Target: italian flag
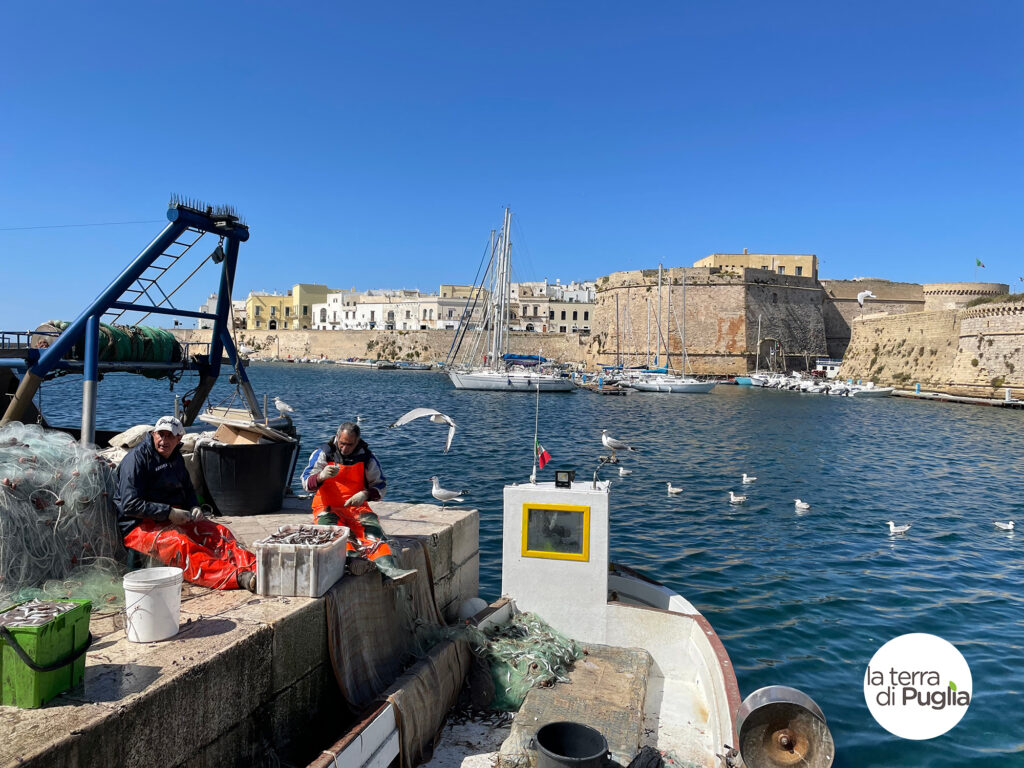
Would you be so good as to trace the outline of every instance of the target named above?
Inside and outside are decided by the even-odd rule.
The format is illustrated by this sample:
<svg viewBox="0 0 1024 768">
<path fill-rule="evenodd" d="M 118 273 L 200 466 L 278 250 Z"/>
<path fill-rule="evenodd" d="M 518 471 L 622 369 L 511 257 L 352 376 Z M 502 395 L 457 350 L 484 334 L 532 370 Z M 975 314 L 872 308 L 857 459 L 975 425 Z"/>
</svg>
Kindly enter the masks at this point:
<svg viewBox="0 0 1024 768">
<path fill-rule="evenodd" d="M 985 268 L 984 264 L 980 259 L 976 259 L 976 266 L 979 267 Z"/>
<path fill-rule="evenodd" d="M 543 469 L 546 464 L 551 460 L 551 456 L 539 442 L 535 442 L 535 448 L 539 469 Z"/>
</svg>

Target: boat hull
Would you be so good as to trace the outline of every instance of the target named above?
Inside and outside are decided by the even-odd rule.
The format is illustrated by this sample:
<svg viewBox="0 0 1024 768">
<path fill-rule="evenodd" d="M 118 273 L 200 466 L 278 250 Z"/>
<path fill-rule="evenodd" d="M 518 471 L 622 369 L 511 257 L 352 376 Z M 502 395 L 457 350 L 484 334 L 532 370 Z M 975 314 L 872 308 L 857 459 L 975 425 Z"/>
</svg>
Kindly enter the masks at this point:
<svg viewBox="0 0 1024 768">
<path fill-rule="evenodd" d="M 638 391 L 666 393 L 709 393 L 715 388 L 716 382 L 705 382 L 694 380 L 663 380 L 635 381 L 631 386 Z"/>
<path fill-rule="evenodd" d="M 449 376 L 456 389 L 491 391 L 548 392 L 571 392 L 576 387 L 570 379 L 540 374 L 505 373 L 488 371 L 449 371 Z"/>
</svg>

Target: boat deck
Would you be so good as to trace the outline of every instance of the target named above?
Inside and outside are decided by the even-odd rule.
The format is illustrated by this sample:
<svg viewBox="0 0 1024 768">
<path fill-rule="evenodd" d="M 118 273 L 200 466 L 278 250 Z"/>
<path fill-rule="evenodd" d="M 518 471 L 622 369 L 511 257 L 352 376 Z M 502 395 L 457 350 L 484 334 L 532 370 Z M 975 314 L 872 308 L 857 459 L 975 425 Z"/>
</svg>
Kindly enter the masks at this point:
<svg viewBox="0 0 1024 768">
<path fill-rule="evenodd" d="M 316 598 L 262 596 L 239 590 L 216 591 L 184 584 L 179 634 L 162 642 L 138 644 L 126 641 L 123 613 L 93 615 L 89 628 L 95 639 L 87 655 L 84 682 L 37 709 L 0 708 L 0 766 L 99 768 L 109 766 L 205 766 L 306 764 L 311 749 L 324 744 L 324 733 L 335 733 L 342 704 L 328 654 L 325 600 Z M 449 620 L 461 599 L 478 594 L 478 512 L 470 509 L 441 508 L 434 505 L 381 502 L 372 504 L 390 537 L 421 540 L 429 555 L 438 605 Z M 310 523 L 309 502 L 290 498 L 281 513 L 221 519 L 245 545 L 276 531 L 281 524 Z"/>
</svg>

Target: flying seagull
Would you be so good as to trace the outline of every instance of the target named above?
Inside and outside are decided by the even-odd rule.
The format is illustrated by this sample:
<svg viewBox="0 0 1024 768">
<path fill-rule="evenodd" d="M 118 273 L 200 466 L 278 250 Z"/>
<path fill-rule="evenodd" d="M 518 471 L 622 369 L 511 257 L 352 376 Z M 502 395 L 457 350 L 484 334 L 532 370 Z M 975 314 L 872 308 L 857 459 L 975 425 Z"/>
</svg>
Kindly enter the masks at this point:
<svg viewBox="0 0 1024 768">
<path fill-rule="evenodd" d="M 444 423 L 449 426 L 446 443 L 445 442 L 444 453 L 448 453 L 456 430 L 456 424 L 452 418 L 436 410 L 429 408 L 416 408 L 406 413 L 388 427 L 391 428 L 400 427 L 412 421 L 422 417 L 429 417 L 430 421 L 434 423 Z"/>
<path fill-rule="evenodd" d="M 668 495 L 676 495 L 682 493 L 682 487 L 674 487 L 670 482 L 666 482 Z"/>
<path fill-rule="evenodd" d="M 627 469 L 624 467 L 619 467 L 619 476 L 624 477 L 632 474 L 634 470 Z"/>
<path fill-rule="evenodd" d="M 447 502 L 461 502 L 463 496 L 469 494 L 468 490 L 453 491 L 441 488 L 437 476 L 432 476 L 429 480 L 433 483 L 432 496 L 436 499 L 442 501 L 442 509 Z"/>
<path fill-rule="evenodd" d="M 904 534 L 911 528 L 911 524 L 896 526 L 892 520 L 886 522 L 889 527 L 890 534 Z"/>
<path fill-rule="evenodd" d="M 750 476 L 743 472 L 742 479 L 742 483 L 747 484 L 755 482 L 758 478 L 755 476 Z"/>
<path fill-rule="evenodd" d="M 998 529 L 1006 531 L 1012 531 L 1014 528 L 1014 522 L 1015 521 L 1011 520 L 1007 522 L 994 521 L 994 524 Z"/>
<path fill-rule="evenodd" d="M 878 298 L 869 290 L 858 292 L 857 297 L 857 301 L 862 308 L 866 299 L 873 298 Z"/>
<path fill-rule="evenodd" d="M 729 491 L 730 503 L 733 504 L 744 504 L 747 500 L 747 495 L 738 495 L 731 491 Z"/>
<path fill-rule="evenodd" d="M 294 409 L 279 397 L 274 397 L 274 405 L 280 414 L 285 415 L 289 415 L 295 413 Z"/>
<path fill-rule="evenodd" d="M 794 500 L 795 508 L 801 510 L 805 510 L 810 509 L 811 506 L 810 503 L 802 501 L 798 498 Z"/>
</svg>

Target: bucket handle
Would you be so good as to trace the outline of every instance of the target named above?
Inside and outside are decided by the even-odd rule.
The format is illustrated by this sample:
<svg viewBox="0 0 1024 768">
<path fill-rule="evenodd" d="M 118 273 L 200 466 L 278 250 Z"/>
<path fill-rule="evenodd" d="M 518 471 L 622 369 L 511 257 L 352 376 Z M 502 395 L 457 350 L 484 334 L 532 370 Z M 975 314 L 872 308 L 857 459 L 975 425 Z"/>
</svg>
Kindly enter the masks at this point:
<svg viewBox="0 0 1024 768">
<path fill-rule="evenodd" d="M 38 665 L 32 660 L 5 626 L 0 626 L 0 636 L 12 649 L 23 663 L 36 672 L 50 672 L 58 670 L 75 662 L 88 650 L 94 639 L 92 634 L 88 633 L 85 644 L 70 656 L 64 659 L 49 665 L 43 666 Z"/>
</svg>

